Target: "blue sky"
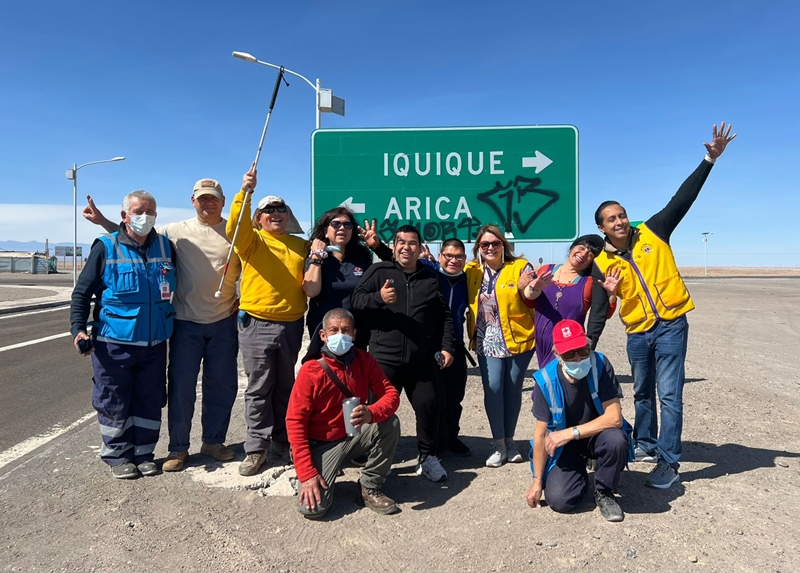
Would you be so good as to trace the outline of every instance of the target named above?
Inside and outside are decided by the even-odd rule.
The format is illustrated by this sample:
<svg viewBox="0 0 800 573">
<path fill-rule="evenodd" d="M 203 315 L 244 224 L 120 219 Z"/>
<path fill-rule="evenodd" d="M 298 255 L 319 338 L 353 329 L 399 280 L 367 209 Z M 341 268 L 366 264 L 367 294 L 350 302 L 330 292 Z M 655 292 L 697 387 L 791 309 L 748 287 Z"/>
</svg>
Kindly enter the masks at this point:
<svg viewBox="0 0 800 573">
<path fill-rule="evenodd" d="M 799 4 L 787 1 L 761 3 L 730 1 L 651 3 L 615 2 L 294 2 L 72 2 L 31 0 L 4 3 L 0 29 L 0 162 L 4 183 L 0 192 L 0 240 L 72 240 L 72 185 L 63 172 L 73 164 L 125 155 L 125 162 L 87 167 L 80 172 L 80 200 L 88 191 L 111 212 L 129 190 L 146 188 L 159 199 L 159 222 L 187 216 L 192 183 L 202 177 L 217 177 L 231 197 L 254 156 L 275 79 L 274 71 L 231 58 L 232 50 L 246 51 L 316 79 L 347 101 L 347 117 L 323 114 L 323 127 L 338 128 L 573 124 L 580 130 L 580 231 L 594 232 L 592 213 L 599 202 L 613 197 L 625 205 L 632 219 L 644 219 L 660 209 L 702 158 L 714 122 L 729 121 L 739 135 L 715 167 L 697 203 L 672 237 L 679 264 L 703 264 L 701 232 L 710 230 L 709 264 L 799 266 L 800 252 L 789 229 L 797 227 L 798 185 L 792 169 L 798 149 L 800 84 Z M 285 196 L 303 222 L 310 219 L 310 137 L 314 127 L 314 91 L 292 78 L 279 94 L 259 168 L 259 196 L 271 192 Z M 527 256 L 550 258 L 551 245 L 523 245 Z M 88 243 L 96 231 L 81 219 L 79 239 Z"/>
</svg>

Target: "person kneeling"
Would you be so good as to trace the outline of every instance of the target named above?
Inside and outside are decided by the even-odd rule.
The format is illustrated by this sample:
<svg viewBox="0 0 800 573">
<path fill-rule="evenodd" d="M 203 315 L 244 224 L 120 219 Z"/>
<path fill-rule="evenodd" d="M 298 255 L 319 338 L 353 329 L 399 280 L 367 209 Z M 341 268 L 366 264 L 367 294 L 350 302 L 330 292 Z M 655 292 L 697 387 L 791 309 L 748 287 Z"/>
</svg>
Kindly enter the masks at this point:
<svg viewBox="0 0 800 573">
<path fill-rule="evenodd" d="M 624 515 L 614 496 L 617 490 L 622 470 L 632 458 L 631 442 L 625 430 L 631 426 L 623 419 L 620 402 L 622 393 L 610 361 L 601 353 L 591 350 L 582 326 L 574 320 L 562 320 L 554 326 L 553 339 L 556 358 L 534 374 L 535 381 L 533 414 L 537 421 L 532 444 L 532 460 L 533 482 L 526 496 L 528 505 L 534 508 L 540 507 L 542 492 L 552 509 L 558 512 L 570 512 L 580 504 L 588 485 L 587 458 L 596 459 L 595 484 L 595 500 L 602 516 L 612 522 L 623 521 Z"/>
<path fill-rule="evenodd" d="M 399 406 L 399 393 L 386 377 L 375 359 L 365 351 L 352 347 L 356 334 L 353 315 L 341 307 L 324 314 L 320 336 L 323 342 L 322 359 L 306 362 L 299 371 L 289 401 L 286 423 L 288 438 L 292 448 L 296 472 L 301 485 L 298 510 L 307 518 L 314 519 L 322 517 L 332 505 L 334 483 L 341 466 L 347 461 L 367 454 L 368 458 L 359 482 L 361 495 L 365 505 L 377 513 L 388 514 L 398 511 L 396 503 L 382 492 L 382 487 L 390 470 L 400 434 L 400 423 L 395 413 Z M 361 401 L 353 410 L 349 421 L 356 430 L 348 436 L 343 413 L 343 401 L 353 396 Z M 370 390 L 375 397 L 374 403 L 367 405 Z"/>
</svg>

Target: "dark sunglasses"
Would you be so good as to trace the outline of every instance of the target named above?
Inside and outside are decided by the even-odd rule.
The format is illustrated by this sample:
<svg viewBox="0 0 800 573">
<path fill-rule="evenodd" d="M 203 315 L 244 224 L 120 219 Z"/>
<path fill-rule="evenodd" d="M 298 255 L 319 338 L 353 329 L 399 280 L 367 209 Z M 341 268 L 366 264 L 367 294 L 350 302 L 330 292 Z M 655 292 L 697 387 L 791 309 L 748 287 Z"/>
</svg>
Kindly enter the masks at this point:
<svg viewBox="0 0 800 573">
<path fill-rule="evenodd" d="M 585 347 L 579 349 L 568 351 L 562 354 L 561 356 L 564 361 L 573 361 L 576 357 L 585 358 L 589 357 L 591 351 L 589 347 Z"/>
<path fill-rule="evenodd" d="M 483 250 L 487 250 L 490 248 L 498 249 L 502 244 L 502 241 L 484 241 L 479 244 L 480 249 Z"/>
<path fill-rule="evenodd" d="M 329 225 L 336 230 L 343 228 L 350 231 L 353 227 L 353 223 L 350 221 L 346 221 L 332 220 Z"/>
<path fill-rule="evenodd" d="M 272 214 L 275 212 L 282 213 L 286 213 L 287 209 L 286 205 L 278 205 L 276 206 L 268 206 L 260 210 L 263 212 L 261 213 Z"/>
</svg>

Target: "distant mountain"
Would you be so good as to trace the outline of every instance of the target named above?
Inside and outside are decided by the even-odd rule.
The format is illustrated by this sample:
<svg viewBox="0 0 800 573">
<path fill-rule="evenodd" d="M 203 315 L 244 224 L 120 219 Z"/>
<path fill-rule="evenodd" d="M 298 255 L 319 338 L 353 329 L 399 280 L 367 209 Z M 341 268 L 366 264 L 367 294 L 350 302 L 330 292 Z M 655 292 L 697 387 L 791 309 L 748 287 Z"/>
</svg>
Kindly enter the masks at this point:
<svg viewBox="0 0 800 573">
<path fill-rule="evenodd" d="M 38 252 L 44 253 L 45 249 L 45 243 L 36 241 L 21 242 L 17 241 L 0 241 L 0 254 L 4 251 Z M 52 243 L 49 244 L 50 252 L 50 256 L 54 255 L 54 246 L 72 246 L 72 242 L 64 242 Z M 78 243 L 78 247 L 83 247 L 84 256 L 87 256 L 90 249 L 91 245 L 82 243 Z"/>
</svg>

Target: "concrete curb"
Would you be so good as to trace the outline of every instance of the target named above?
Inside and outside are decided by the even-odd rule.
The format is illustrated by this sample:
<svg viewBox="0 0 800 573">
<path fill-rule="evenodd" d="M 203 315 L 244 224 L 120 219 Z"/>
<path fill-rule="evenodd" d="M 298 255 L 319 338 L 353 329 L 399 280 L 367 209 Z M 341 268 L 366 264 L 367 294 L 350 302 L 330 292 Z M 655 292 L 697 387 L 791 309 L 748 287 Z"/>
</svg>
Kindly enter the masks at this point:
<svg viewBox="0 0 800 573">
<path fill-rule="evenodd" d="M 58 301 L 54 302 L 50 302 L 26 305 L 4 308 L 0 308 L 0 315 L 12 314 L 57 307 L 70 305 L 71 301 Z"/>
</svg>

